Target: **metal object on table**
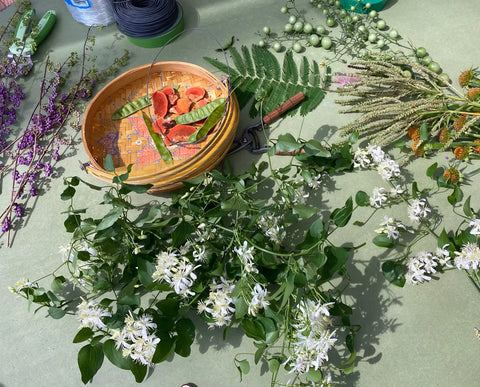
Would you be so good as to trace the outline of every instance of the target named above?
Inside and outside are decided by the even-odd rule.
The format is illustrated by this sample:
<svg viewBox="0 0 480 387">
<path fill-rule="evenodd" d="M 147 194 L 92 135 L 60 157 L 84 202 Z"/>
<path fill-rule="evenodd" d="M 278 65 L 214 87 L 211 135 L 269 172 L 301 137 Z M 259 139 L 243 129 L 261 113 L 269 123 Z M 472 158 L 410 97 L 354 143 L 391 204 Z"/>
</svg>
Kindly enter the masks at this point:
<svg viewBox="0 0 480 387">
<path fill-rule="evenodd" d="M 47 37 L 54 25 L 56 20 L 56 14 L 54 10 L 47 11 L 39 21 L 35 24 L 35 10 L 30 9 L 23 14 L 17 25 L 14 36 L 14 40 L 9 49 L 8 57 L 11 62 L 16 64 L 19 66 L 19 70 L 16 76 L 21 75 L 25 75 L 33 68 L 33 62 L 31 57 L 35 52 L 39 44 Z"/>
<path fill-rule="evenodd" d="M 265 126 L 270 124 L 280 117 L 281 115 L 297 105 L 304 100 L 305 96 L 303 92 L 299 92 L 290 98 L 281 105 L 263 117 L 261 121 L 246 128 L 243 132 L 241 136 L 235 139 L 227 155 L 231 155 L 243 149 L 245 149 L 253 153 L 262 153 L 268 151 L 268 146 L 260 141 L 258 133 L 262 131 Z"/>
</svg>

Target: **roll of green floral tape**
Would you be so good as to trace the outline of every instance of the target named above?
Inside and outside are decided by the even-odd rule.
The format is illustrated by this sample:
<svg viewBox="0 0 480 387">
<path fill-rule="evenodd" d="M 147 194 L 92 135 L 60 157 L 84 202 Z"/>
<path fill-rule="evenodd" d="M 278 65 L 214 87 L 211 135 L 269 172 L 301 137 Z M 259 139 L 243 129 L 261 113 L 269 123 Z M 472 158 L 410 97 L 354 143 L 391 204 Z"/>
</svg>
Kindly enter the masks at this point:
<svg viewBox="0 0 480 387">
<path fill-rule="evenodd" d="M 359 2 L 356 0 L 340 0 L 342 7 L 350 12 L 351 7 L 355 5 L 355 12 L 360 13 L 367 13 L 373 10 L 377 11 L 377 12 L 382 10 L 386 4 L 388 0 L 362 0 Z M 369 3 L 372 5 L 369 9 L 365 9 L 364 4 Z"/>
<path fill-rule="evenodd" d="M 147 48 L 156 48 L 161 47 L 173 40 L 184 30 L 183 10 L 179 3 L 178 6 L 178 14 L 177 18 L 175 22 L 169 30 L 160 35 L 148 38 L 139 38 L 127 36 L 127 39 L 134 44 L 140 47 Z"/>
</svg>

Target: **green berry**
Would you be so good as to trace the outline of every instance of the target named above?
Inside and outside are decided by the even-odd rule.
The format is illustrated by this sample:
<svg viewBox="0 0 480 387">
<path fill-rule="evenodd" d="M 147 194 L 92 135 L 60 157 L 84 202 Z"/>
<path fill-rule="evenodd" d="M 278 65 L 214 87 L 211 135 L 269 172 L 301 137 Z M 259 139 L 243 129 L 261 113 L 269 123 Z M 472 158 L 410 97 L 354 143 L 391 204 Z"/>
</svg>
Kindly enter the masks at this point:
<svg viewBox="0 0 480 387">
<path fill-rule="evenodd" d="M 281 13 L 286 14 L 288 12 L 288 8 L 286 6 L 282 6 L 284 7 L 281 7 L 280 11 Z"/>
<path fill-rule="evenodd" d="M 432 61 L 428 66 L 429 70 L 435 72 L 435 73 L 439 73 L 441 72 L 441 68 L 439 64 L 436 62 Z"/>
<path fill-rule="evenodd" d="M 371 12 L 370 10 L 369 17 L 373 19 L 377 17 L 377 12 L 374 10 L 372 10 Z"/>
<path fill-rule="evenodd" d="M 326 33 L 326 28 L 322 25 L 320 25 L 316 27 L 316 33 L 320 35 L 322 35 Z"/>
<path fill-rule="evenodd" d="M 425 48 L 423 47 L 419 47 L 417 48 L 415 53 L 418 58 L 422 58 L 426 56 L 427 54 L 427 52 Z"/>
<path fill-rule="evenodd" d="M 374 43 L 377 39 L 377 35 L 374 33 L 370 33 L 368 36 L 368 41 L 372 43 Z"/>
<path fill-rule="evenodd" d="M 379 48 L 383 48 L 385 45 L 385 41 L 382 39 L 378 39 L 376 45 L 377 43 L 377 47 Z"/>
<path fill-rule="evenodd" d="M 427 55 L 428 56 L 423 57 L 421 60 L 422 63 L 427 66 L 431 64 L 433 61 L 431 57 Z"/>
<path fill-rule="evenodd" d="M 303 32 L 307 33 L 308 34 L 312 33 L 313 31 L 313 27 L 311 23 L 305 23 L 303 27 Z"/>
<path fill-rule="evenodd" d="M 390 33 L 388 33 L 390 38 L 392 39 L 396 39 L 398 38 L 398 34 L 397 30 L 393 29 L 388 32 Z"/>
<path fill-rule="evenodd" d="M 299 42 L 295 42 L 292 47 L 293 49 L 296 53 L 300 53 L 301 52 L 303 48 L 302 46 Z"/>
<path fill-rule="evenodd" d="M 297 19 L 298 18 L 294 15 L 291 15 L 288 20 L 290 24 L 292 24 L 296 23 Z"/>
<path fill-rule="evenodd" d="M 331 17 L 329 17 L 328 19 L 327 17 L 326 24 L 329 27 L 333 27 L 335 24 L 335 19 Z"/>
<path fill-rule="evenodd" d="M 340 0 L 335 0 L 334 4 L 335 6 L 335 7 L 339 8 L 341 5 L 341 4 Z"/>
<path fill-rule="evenodd" d="M 282 50 L 282 46 L 279 42 L 275 42 L 273 45 L 273 49 L 277 52 L 280 52 Z"/>
<path fill-rule="evenodd" d="M 269 27 L 268 26 L 264 26 L 266 27 L 263 27 L 263 32 L 267 35 L 269 35 L 271 31 Z"/>
<path fill-rule="evenodd" d="M 284 32 L 287 32 L 288 33 L 293 31 L 293 25 L 289 23 L 288 23 L 286 24 L 285 24 L 284 28 Z"/>
<path fill-rule="evenodd" d="M 381 19 L 377 21 L 376 25 L 379 30 L 382 30 L 386 28 L 386 22 L 382 19 Z"/>
<path fill-rule="evenodd" d="M 313 46 L 318 46 L 320 42 L 320 37 L 316 34 L 311 34 L 309 38 L 309 43 Z"/>
<path fill-rule="evenodd" d="M 293 27 L 296 32 L 300 32 L 302 31 L 304 26 L 303 22 L 299 21 L 297 21 L 294 25 Z"/>
<path fill-rule="evenodd" d="M 266 44 L 264 40 L 260 40 L 258 43 L 258 46 L 263 47 L 265 47 Z"/>
<path fill-rule="evenodd" d="M 330 49 L 332 45 L 332 41 L 330 37 L 326 36 L 324 36 L 321 40 L 321 46 L 325 49 Z"/>
<path fill-rule="evenodd" d="M 372 8 L 371 7 L 371 3 L 366 2 L 368 3 L 365 4 L 365 8 L 368 9 Z"/>
</svg>

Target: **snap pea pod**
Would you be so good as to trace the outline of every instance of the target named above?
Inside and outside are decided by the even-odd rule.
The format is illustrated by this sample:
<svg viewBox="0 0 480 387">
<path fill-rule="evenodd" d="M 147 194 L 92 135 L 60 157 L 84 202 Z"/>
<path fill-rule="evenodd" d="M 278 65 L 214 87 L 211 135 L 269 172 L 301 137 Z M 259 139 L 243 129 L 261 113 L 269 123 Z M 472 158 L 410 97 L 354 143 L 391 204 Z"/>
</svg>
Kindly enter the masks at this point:
<svg viewBox="0 0 480 387">
<path fill-rule="evenodd" d="M 222 117 L 224 113 L 226 103 L 224 102 L 216 108 L 208 117 L 200 128 L 196 131 L 188 138 L 187 143 L 191 143 L 201 139 L 207 135 L 208 133 Z"/>
<path fill-rule="evenodd" d="M 117 120 L 125 118 L 136 112 L 145 108 L 151 105 L 151 98 L 149 94 L 144 96 L 140 97 L 129 102 L 118 109 L 112 114 L 111 119 L 113 120 Z"/>
<path fill-rule="evenodd" d="M 224 98 L 218 98 L 213 101 L 199 108 L 178 116 L 175 120 L 177 124 L 187 124 L 199 121 L 210 116 L 217 107 L 225 103 L 226 99 Z"/>
<path fill-rule="evenodd" d="M 142 112 L 144 121 L 156 147 L 161 157 L 166 163 L 170 163 L 173 161 L 172 156 L 165 143 L 162 136 L 158 133 L 153 130 L 152 122 L 149 116 L 144 112 Z"/>
</svg>

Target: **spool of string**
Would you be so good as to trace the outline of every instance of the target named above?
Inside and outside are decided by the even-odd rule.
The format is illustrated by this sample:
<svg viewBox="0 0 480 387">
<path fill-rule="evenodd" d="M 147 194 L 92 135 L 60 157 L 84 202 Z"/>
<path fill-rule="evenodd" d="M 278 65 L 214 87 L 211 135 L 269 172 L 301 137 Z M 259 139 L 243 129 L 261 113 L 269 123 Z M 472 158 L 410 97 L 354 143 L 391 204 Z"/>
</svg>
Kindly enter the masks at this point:
<svg viewBox="0 0 480 387">
<path fill-rule="evenodd" d="M 98 25 L 109 25 L 115 21 L 111 4 L 111 0 L 65 0 L 66 5 L 73 18 L 78 22 L 89 26 Z"/>
<path fill-rule="evenodd" d="M 119 31 L 130 37 L 137 38 L 151 38 L 163 34 L 173 26 L 177 19 L 179 10 L 176 0 L 113 0 L 112 4 L 114 16 Z"/>
</svg>

